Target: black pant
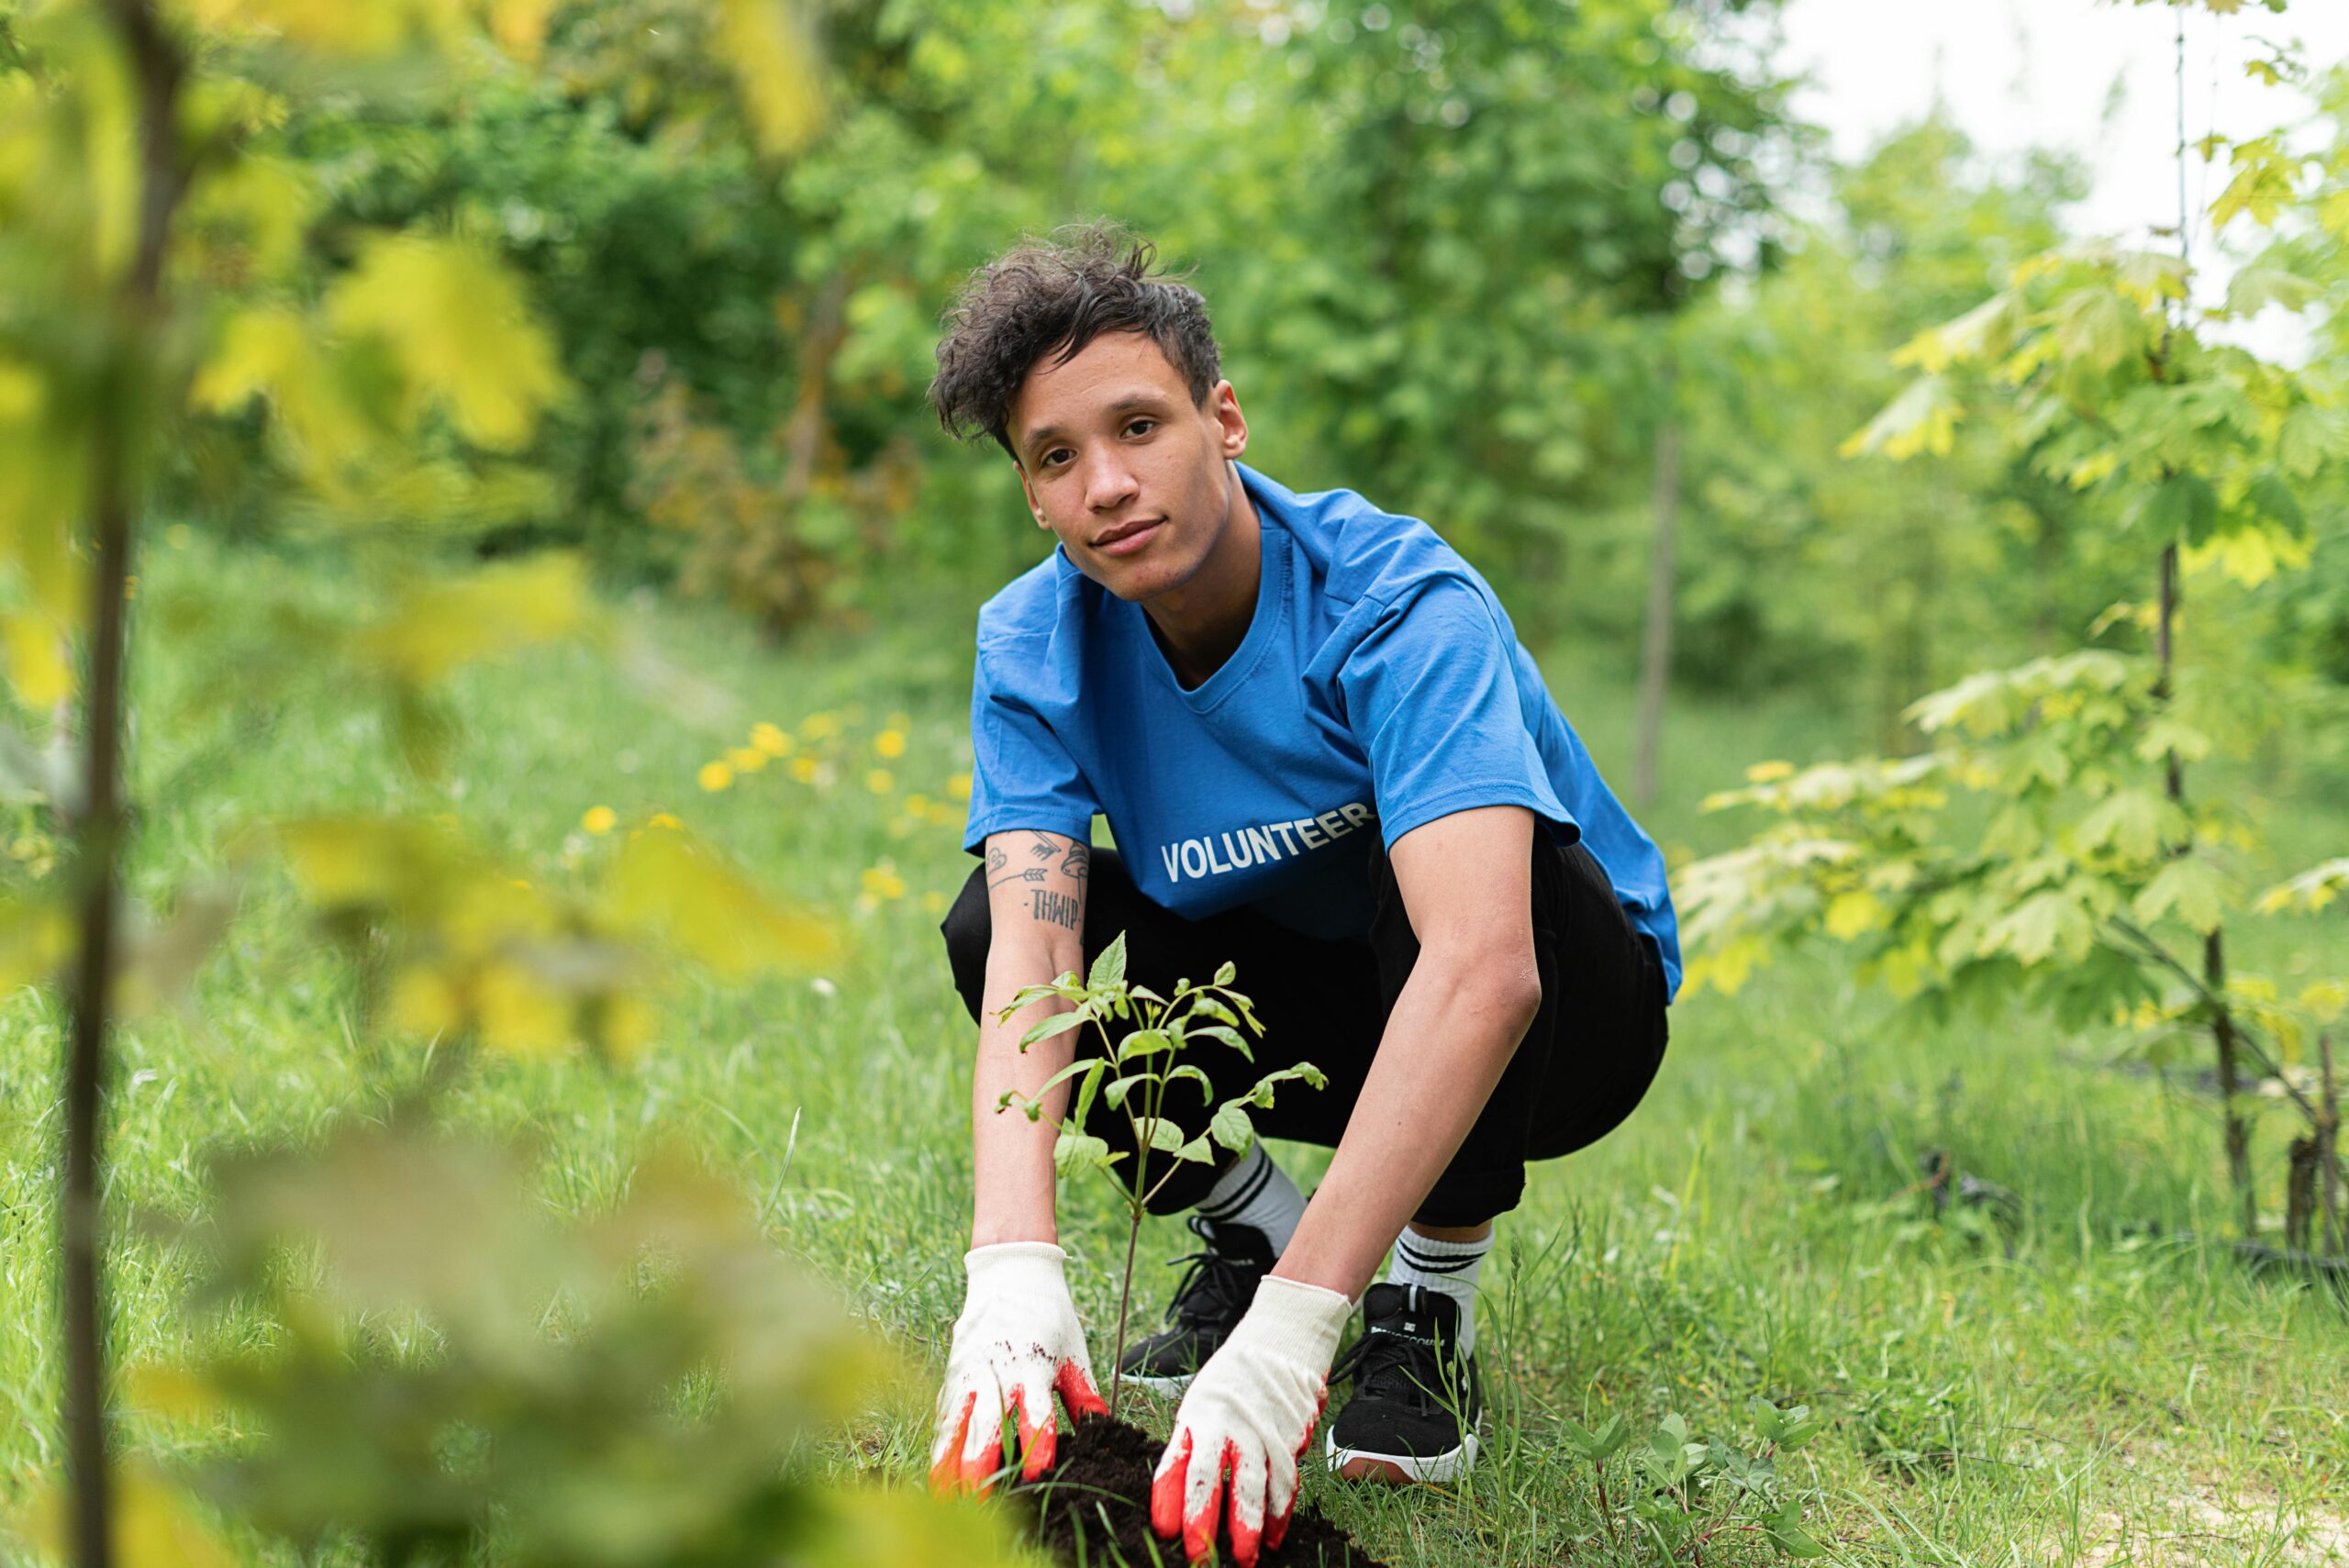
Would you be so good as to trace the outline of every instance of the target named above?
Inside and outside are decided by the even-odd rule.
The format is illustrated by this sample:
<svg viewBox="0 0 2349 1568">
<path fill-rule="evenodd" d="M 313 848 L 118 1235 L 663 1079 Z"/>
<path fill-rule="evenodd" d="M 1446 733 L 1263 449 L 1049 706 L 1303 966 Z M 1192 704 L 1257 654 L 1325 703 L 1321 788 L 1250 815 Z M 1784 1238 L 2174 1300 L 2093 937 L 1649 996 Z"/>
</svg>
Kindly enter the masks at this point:
<svg viewBox="0 0 2349 1568">
<path fill-rule="evenodd" d="M 1527 1160 L 1557 1157 L 1588 1145 L 1620 1123 L 1640 1101 L 1658 1070 L 1667 1040 L 1664 981 L 1654 949 L 1628 921 L 1599 863 L 1580 842 L 1562 850 L 1547 831 L 1535 831 L 1532 853 L 1532 934 L 1543 995 L 1537 1016 L 1461 1147 L 1413 1217 L 1424 1226 L 1475 1226 L 1519 1204 Z M 1251 1112 L 1260 1134 L 1335 1147 L 1356 1104 L 1391 1010 L 1419 952 L 1388 858 L 1374 847 L 1370 870 L 1375 915 L 1367 940 L 1306 938 L 1244 908 L 1190 921 L 1145 898 L 1114 851 L 1097 850 L 1091 862 L 1082 940 L 1087 965 L 1121 930 L 1127 934 L 1129 978 L 1169 995 L 1179 978 L 1208 979 L 1228 960 L 1238 967 L 1233 987 L 1250 998 L 1265 1030 L 1252 1065 L 1225 1046 L 1203 1040 L 1185 1053 L 1215 1082 L 1217 1102 L 1273 1068 L 1308 1060 L 1328 1074 L 1326 1089 L 1282 1084 L 1274 1108 Z M 984 870 L 974 871 L 941 925 L 957 988 L 976 1020 L 992 929 Z M 1151 1203 L 1155 1212 L 1195 1207 L 1215 1181 L 1214 1168 L 1186 1162 Z M 1188 1080 L 1169 1090 L 1164 1112 L 1194 1135 L 1204 1130 L 1207 1097 Z M 1133 1146 L 1127 1117 L 1097 1099 L 1087 1128 L 1117 1150 Z M 1100 1048 L 1090 1029 L 1084 1049 Z"/>
</svg>

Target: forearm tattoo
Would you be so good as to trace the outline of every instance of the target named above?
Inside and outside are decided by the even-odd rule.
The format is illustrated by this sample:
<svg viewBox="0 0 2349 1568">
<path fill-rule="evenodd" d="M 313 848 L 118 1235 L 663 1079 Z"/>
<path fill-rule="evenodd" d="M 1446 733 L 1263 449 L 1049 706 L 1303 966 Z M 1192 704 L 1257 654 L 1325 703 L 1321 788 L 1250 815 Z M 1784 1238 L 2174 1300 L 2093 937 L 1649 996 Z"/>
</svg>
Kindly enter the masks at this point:
<svg viewBox="0 0 2349 1568">
<path fill-rule="evenodd" d="M 989 888 L 1014 883 L 1023 884 L 1029 891 L 1031 917 L 1074 930 L 1081 929 L 1081 891 L 1089 874 L 1090 847 L 1079 842 L 1064 846 L 1048 835 L 1033 832 L 1020 857 L 1029 863 L 1013 868 L 1010 855 L 1000 844 L 988 847 L 985 869 Z M 1075 884 L 1075 892 L 1052 885 L 1056 882 Z"/>
</svg>

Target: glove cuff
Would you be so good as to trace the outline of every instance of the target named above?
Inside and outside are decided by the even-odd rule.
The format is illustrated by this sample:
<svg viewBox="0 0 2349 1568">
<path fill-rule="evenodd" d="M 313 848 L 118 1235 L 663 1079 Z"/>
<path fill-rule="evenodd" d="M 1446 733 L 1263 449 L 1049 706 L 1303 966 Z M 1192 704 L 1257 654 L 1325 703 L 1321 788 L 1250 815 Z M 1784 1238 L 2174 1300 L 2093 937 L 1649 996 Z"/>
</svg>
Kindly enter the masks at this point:
<svg viewBox="0 0 2349 1568">
<path fill-rule="evenodd" d="M 1066 1253 L 1057 1243 L 1040 1241 L 992 1243 L 965 1252 L 967 1284 L 974 1290 L 984 1288 L 990 1292 L 1022 1293 L 1066 1288 L 1064 1269 Z"/>
<path fill-rule="evenodd" d="M 1252 1302 L 1231 1339 L 1246 1339 L 1277 1353 L 1326 1371 L 1334 1357 L 1340 1337 L 1353 1310 L 1353 1302 L 1342 1294 L 1318 1285 L 1268 1274 L 1259 1284 Z"/>
</svg>

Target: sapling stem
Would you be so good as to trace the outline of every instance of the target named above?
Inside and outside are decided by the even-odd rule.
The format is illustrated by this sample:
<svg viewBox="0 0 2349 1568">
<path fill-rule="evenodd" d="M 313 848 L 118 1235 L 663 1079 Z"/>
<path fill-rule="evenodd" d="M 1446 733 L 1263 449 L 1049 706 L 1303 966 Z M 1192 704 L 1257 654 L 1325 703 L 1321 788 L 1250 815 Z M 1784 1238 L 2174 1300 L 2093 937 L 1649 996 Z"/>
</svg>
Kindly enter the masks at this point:
<svg viewBox="0 0 2349 1568">
<path fill-rule="evenodd" d="M 1138 1210 L 1130 1216 L 1128 1245 L 1118 1318 L 1119 1325 L 1110 1378 L 1112 1385 L 1108 1412 L 1109 1419 L 1115 1421 L 1122 1390 L 1122 1379 L 1119 1374 L 1130 1302 L 1133 1272 L 1140 1226 L 1140 1215 Z"/>
</svg>

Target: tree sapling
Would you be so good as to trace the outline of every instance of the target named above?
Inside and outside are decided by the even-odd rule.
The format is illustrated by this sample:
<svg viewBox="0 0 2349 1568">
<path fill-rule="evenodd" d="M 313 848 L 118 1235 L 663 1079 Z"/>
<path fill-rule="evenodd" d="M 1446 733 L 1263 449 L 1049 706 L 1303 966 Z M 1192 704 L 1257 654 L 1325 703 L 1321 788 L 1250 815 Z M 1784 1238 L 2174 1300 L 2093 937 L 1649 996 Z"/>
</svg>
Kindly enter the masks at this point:
<svg viewBox="0 0 2349 1568">
<path fill-rule="evenodd" d="M 1264 1031 L 1249 998 L 1232 988 L 1236 966 L 1227 961 L 1207 984 L 1179 980 L 1170 998 L 1126 979 L 1126 937 L 1121 931 L 1097 956 L 1082 984 L 1072 970 L 1052 982 L 1022 988 L 998 1015 L 1005 1019 L 1038 1001 L 1055 997 L 1075 1005 L 1030 1028 L 1019 1043 L 1022 1052 L 1040 1040 L 1092 1024 L 1100 1037 L 1102 1055 L 1079 1055 L 1047 1080 L 1033 1097 L 1008 1090 L 998 1099 L 998 1112 L 1018 1102 L 1031 1122 L 1041 1118 L 1044 1096 L 1063 1083 L 1076 1080 L 1071 1106 L 1059 1121 L 1053 1160 L 1062 1177 L 1085 1169 L 1098 1170 L 1115 1185 L 1128 1212 L 1129 1232 L 1112 1369 L 1123 1357 L 1138 1232 L 1148 1204 L 1186 1162 L 1213 1164 L 1217 1144 L 1235 1157 L 1247 1153 L 1255 1137 L 1249 1108 L 1272 1106 L 1277 1084 L 1297 1079 L 1319 1090 L 1326 1076 L 1308 1062 L 1264 1073 L 1246 1091 L 1208 1106 L 1207 1127 L 1195 1137 L 1167 1114 L 1166 1092 L 1185 1078 L 1197 1083 L 1202 1098 L 1212 1101 L 1214 1084 L 1200 1066 L 1179 1060 L 1194 1039 L 1216 1040 L 1252 1063 L 1253 1055 L 1241 1026 L 1261 1040 Z M 1097 1100 L 1126 1115 L 1132 1135 L 1132 1151 L 1111 1151 L 1107 1140 L 1085 1130 Z M 1112 1019 L 1136 1026 L 1114 1042 L 1108 1029 Z M 1113 1372 L 1108 1415 L 1115 1419 L 1120 1389 Z M 1150 1162 L 1153 1152 L 1170 1157 L 1152 1181 Z M 1130 1152 L 1136 1155 L 1126 1174 L 1115 1169 Z"/>
</svg>

